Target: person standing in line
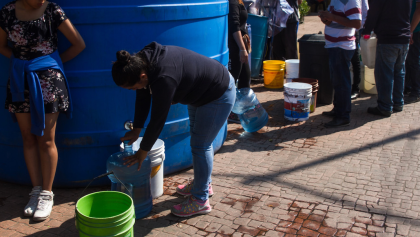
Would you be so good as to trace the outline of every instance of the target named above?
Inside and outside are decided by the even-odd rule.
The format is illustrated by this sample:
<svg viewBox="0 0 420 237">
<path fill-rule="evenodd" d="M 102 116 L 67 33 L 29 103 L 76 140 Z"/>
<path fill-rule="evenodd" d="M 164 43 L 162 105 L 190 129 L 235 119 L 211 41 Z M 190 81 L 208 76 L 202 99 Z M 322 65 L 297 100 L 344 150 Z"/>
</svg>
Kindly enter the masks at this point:
<svg viewBox="0 0 420 237">
<path fill-rule="evenodd" d="M 406 93 L 409 96 L 404 99 L 406 104 L 418 102 L 420 101 L 420 23 L 420 0 L 413 0 L 412 4 L 411 19 L 411 29 L 410 27 L 411 35 L 411 40 L 407 56 L 406 63 L 406 71 L 405 83 Z"/>
<path fill-rule="evenodd" d="M 361 0 L 350 0 L 346 1 L 336 0 L 332 0 L 328 11 L 320 11 L 319 16 L 325 25 L 325 36 L 326 46 L 329 56 L 329 61 L 330 75 L 334 90 L 334 107 L 332 111 L 322 113 L 323 115 L 333 117 L 333 120 L 323 125 L 328 128 L 346 126 L 350 125 L 351 99 L 351 85 L 350 62 L 355 52 L 356 47 L 355 42 L 355 31 L 361 27 L 361 22 L 362 18 L 361 11 Z"/>
<path fill-rule="evenodd" d="M 412 0 L 400 0 L 397 5 L 393 0 L 371 0 L 370 8 L 362 35 L 369 35 L 373 31 L 377 35 L 378 43 L 377 41 L 375 68 L 374 72 L 375 76 L 375 82 L 378 94 L 377 106 L 368 108 L 368 113 L 386 117 L 390 117 L 393 112 L 399 112 L 403 110 L 404 100 L 404 90 L 405 62 L 408 50 L 410 39 L 410 16 Z"/>
<path fill-rule="evenodd" d="M 284 61 L 290 59 L 298 59 L 297 42 L 297 28 L 299 20 L 298 12 L 299 10 L 297 6 L 301 4 L 302 0 L 287 0 L 290 6 L 294 9 L 294 13 L 290 15 L 288 19 L 286 24 L 286 28 L 274 36 L 272 48 L 273 52 L 273 60 L 280 60 Z"/>
<path fill-rule="evenodd" d="M 237 87 L 238 89 L 250 87 L 251 78 L 251 74 L 250 69 L 248 62 L 248 55 L 250 48 L 248 32 L 246 28 L 246 24 L 248 16 L 246 9 L 242 0 L 229 0 L 228 29 L 228 36 L 229 58 L 229 71 L 237 83 Z M 240 123 L 238 116 L 232 112 L 231 112 L 228 119 L 231 122 Z"/>
<path fill-rule="evenodd" d="M 353 82 L 352 86 L 351 99 L 355 99 L 359 97 L 360 91 L 361 74 L 360 53 L 360 36 L 364 26 L 369 8 L 368 1 L 366 0 L 361 0 L 362 6 L 362 26 L 360 30 L 356 30 L 355 38 L 356 42 L 356 48 L 355 53 L 352 58 L 351 61 L 352 66 L 353 70 Z"/>
<path fill-rule="evenodd" d="M 85 47 L 85 42 L 59 5 L 43 0 L 17 0 L 7 4 L 0 10 L 0 53 L 8 58 L 11 58 L 10 71 L 10 76 L 7 86 L 7 94 L 5 106 L 17 121 L 23 138 L 23 153 L 33 187 L 30 193 L 30 199 L 24 210 L 24 215 L 30 217 L 35 221 L 43 221 L 49 217 L 53 206 L 53 196 L 52 188 L 58 160 L 58 155 L 55 143 L 55 132 L 57 120 L 59 113 L 65 113 L 71 118 L 72 106 L 68 85 L 63 69 L 62 63 L 70 60 L 77 56 Z M 65 37 L 70 41 L 71 45 L 68 49 L 59 55 L 57 49 L 58 40 L 57 35 L 58 31 L 62 32 Z"/>
</svg>

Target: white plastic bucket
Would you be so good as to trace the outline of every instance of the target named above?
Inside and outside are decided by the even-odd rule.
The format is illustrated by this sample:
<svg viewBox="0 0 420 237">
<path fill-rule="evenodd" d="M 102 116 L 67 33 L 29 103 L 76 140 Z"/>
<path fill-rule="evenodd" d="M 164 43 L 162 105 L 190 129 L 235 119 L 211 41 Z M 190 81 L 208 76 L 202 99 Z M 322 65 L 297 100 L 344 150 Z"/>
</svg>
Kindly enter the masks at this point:
<svg viewBox="0 0 420 237">
<path fill-rule="evenodd" d="M 299 59 L 290 59 L 285 61 L 286 63 L 286 73 L 285 78 L 288 79 L 292 79 L 299 78 Z"/>
<path fill-rule="evenodd" d="M 292 121 L 304 121 L 309 118 L 310 108 L 312 96 L 312 85 L 305 83 L 294 82 L 290 83 L 286 83 L 284 86 L 285 89 L 284 94 L 284 115 L 285 119 Z"/>
<path fill-rule="evenodd" d="M 151 193 L 153 198 L 159 197 L 163 195 L 163 175 L 165 155 L 165 151 L 164 140 L 158 139 L 155 143 L 152 148 L 148 153 L 148 157 L 150 158 L 152 171 L 151 174 Z M 136 142 L 133 143 L 132 146 L 133 151 L 138 151 L 140 147 L 140 144 L 143 138 L 144 137 L 139 137 Z M 120 149 L 122 152 L 125 146 L 121 142 Z"/>
</svg>

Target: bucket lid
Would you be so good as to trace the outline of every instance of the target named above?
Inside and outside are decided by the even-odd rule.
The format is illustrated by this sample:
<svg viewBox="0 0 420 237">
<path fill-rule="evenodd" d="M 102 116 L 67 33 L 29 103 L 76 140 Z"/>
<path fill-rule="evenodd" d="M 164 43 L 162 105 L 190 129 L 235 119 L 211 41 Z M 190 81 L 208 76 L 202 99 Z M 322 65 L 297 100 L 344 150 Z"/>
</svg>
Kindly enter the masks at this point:
<svg viewBox="0 0 420 237">
<path fill-rule="evenodd" d="M 297 41 L 300 43 L 312 43 L 321 44 L 325 44 L 325 35 L 323 34 L 305 34 Z"/>
<path fill-rule="evenodd" d="M 294 82 L 290 82 L 292 83 L 287 83 L 283 86 L 286 88 L 297 90 L 307 90 L 312 89 L 312 85 L 306 83 Z"/>
<path fill-rule="evenodd" d="M 290 59 L 285 61 L 286 63 L 286 67 L 287 65 L 288 64 L 299 64 L 300 60 L 298 59 Z"/>
</svg>

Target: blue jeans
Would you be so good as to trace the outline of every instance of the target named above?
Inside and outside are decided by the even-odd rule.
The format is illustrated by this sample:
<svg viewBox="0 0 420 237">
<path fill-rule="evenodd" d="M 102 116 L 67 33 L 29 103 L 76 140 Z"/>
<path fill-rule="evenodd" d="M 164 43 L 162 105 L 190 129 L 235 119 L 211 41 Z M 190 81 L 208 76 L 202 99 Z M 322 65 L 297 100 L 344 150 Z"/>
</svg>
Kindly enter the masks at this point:
<svg viewBox="0 0 420 237">
<path fill-rule="evenodd" d="M 407 44 L 377 44 L 376 57 L 374 75 L 375 73 L 375 81 L 378 93 L 378 108 L 383 111 L 392 111 L 394 106 L 402 107 L 404 103 L 403 97 L 405 69 L 405 62 L 409 45 Z"/>
<path fill-rule="evenodd" d="M 211 182 L 211 176 L 213 165 L 213 161 L 214 153 L 212 143 L 228 118 L 234 104 L 236 97 L 236 92 L 235 81 L 231 75 L 229 86 L 225 93 L 218 99 L 202 106 L 196 107 L 189 105 L 188 109 L 190 124 L 191 146 L 193 159 L 194 177 L 194 182 L 191 194 L 196 198 L 203 201 L 207 200 L 209 196 L 208 191 L 209 185 Z"/>
<path fill-rule="evenodd" d="M 413 39 L 414 43 L 413 44 L 409 46 L 409 48 L 406 60 L 406 67 L 405 88 L 406 88 L 415 96 L 420 96 L 420 32 L 415 32 L 413 35 Z"/>
<path fill-rule="evenodd" d="M 352 87 L 351 83 L 350 64 L 352 58 L 356 50 L 345 50 L 341 48 L 336 47 L 334 48 L 328 48 L 329 59 L 330 75 L 331 80 L 333 84 L 334 92 L 334 100 L 333 102 L 334 106 L 335 118 L 350 119 L 351 105 L 351 91 Z"/>
</svg>

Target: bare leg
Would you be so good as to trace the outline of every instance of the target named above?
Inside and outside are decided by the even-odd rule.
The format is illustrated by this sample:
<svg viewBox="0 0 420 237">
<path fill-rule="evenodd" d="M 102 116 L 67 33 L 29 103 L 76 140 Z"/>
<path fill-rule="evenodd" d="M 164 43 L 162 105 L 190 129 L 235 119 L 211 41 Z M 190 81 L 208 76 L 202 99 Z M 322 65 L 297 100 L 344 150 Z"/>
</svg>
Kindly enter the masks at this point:
<svg viewBox="0 0 420 237">
<path fill-rule="evenodd" d="M 50 113 L 45 115 L 45 124 L 44 135 L 41 137 L 37 136 L 39 150 L 42 175 L 43 180 L 42 183 L 43 190 L 51 191 L 55 175 L 57 165 L 58 157 L 57 149 L 55 143 L 55 136 L 56 124 L 59 113 Z"/>
<path fill-rule="evenodd" d="M 23 141 L 24 156 L 27 167 L 31 180 L 33 186 L 42 186 L 42 178 L 40 160 L 38 147 L 37 138 L 34 134 L 31 133 L 31 120 L 30 113 L 16 113 L 16 117 L 20 128 Z"/>
</svg>

